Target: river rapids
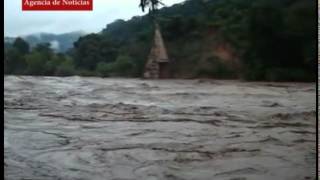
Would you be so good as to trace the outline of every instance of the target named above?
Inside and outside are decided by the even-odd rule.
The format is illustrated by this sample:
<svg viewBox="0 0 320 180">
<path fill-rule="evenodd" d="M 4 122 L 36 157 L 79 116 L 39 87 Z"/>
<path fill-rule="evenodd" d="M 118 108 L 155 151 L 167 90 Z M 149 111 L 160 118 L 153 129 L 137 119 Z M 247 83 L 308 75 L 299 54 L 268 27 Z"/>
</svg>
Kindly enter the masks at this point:
<svg viewBox="0 0 320 180">
<path fill-rule="evenodd" d="M 316 83 L 278 83 L 205 80 L 164 80 L 114 79 L 71 77 L 60 78 L 55 77 L 4 76 L 4 175 L 7 180 L 146 180 L 293 180 L 315 179 L 316 169 Z"/>
</svg>

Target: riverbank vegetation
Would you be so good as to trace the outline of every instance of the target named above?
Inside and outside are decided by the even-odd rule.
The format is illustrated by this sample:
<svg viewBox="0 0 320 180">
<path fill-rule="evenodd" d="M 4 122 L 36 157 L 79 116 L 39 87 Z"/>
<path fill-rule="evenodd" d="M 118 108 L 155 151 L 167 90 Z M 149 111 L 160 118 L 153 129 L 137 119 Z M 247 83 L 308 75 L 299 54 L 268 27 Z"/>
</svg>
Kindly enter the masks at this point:
<svg viewBox="0 0 320 180">
<path fill-rule="evenodd" d="M 183 3 L 160 9 L 157 16 L 171 61 L 171 70 L 175 78 L 201 78 L 205 77 L 212 78 L 232 79 L 239 78 L 249 80 L 290 81 L 315 81 L 316 77 L 317 49 L 317 1 L 295 0 L 195 0 L 188 0 Z M 5 44 L 4 70 L 6 74 L 67 76 L 72 75 L 108 77 L 112 76 L 133 77 L 142 77 L 145 63 L 151 47 L 154 32 L 151 17 L 147 16 L 135 17 L 127 21 L 117 20 L 109 25 L 99 33 L 83 36 L 74 43 L 74 47 L 65 53 L 56 53 L 50 48 L 50 44 L 39 44 L 32 49 L 22 38 L 17 38 L 13 44 Z"/>
</svg>

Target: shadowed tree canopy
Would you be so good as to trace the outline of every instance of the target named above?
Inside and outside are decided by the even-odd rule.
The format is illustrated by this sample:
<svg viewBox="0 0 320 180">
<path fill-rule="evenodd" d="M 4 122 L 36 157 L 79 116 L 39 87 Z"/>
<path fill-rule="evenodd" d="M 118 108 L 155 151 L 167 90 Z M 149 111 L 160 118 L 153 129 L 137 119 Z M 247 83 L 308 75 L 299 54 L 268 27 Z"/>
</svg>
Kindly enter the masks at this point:
<svg viewBox="0 0 320 180">
<path fill-rule="evenodd" d="M 19 38 L 16 38 L 13 44 L 13 47 L 17 49 L 22 55 L 23 53 L 23 55 L 28 53 L 30 49 L 30 47 L 28 43 L 24 40 L 22 38 L 18 37 Z"/>
</svg>

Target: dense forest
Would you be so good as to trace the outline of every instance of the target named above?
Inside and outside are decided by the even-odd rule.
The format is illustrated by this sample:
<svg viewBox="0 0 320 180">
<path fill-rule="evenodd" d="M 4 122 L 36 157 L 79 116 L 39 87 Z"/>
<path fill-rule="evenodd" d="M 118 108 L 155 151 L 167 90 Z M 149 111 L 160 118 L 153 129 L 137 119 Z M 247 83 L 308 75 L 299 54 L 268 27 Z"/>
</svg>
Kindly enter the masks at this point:
<svg viewBox="0 0 320 180">
<path fill-rule="evenodd" d="M 317 2 L 309 0 L 188 0 L 183 3 L 160 9 L 157 13 L 157 17 L 170 58 L 173 77 L 178 78 L 217 78 L 228 79 L 239 78 L 249 80 L 287 81 L 315 81 L 316 77 L 317 49 Z M 5 44 L 4 70 L 6 74 L 31 75 L 46 75 L 65 76 L 72 75 L 108 77 L 112 76 L 131 77 L 142 77 L 145 63 L 152 44 L 154 28 L 150 16 L 144 16 L 137 16 L 127 21 L 117 20 L 107 26 L 99 33 L 82 36 L 74 43 L 74 47 L 64 53 L 58 53 L 50 49 L 50 44 L 43 43 L 31 48 L 29 44 L 21 38 L 17 38 L 12 44 Z"/>
</svg>

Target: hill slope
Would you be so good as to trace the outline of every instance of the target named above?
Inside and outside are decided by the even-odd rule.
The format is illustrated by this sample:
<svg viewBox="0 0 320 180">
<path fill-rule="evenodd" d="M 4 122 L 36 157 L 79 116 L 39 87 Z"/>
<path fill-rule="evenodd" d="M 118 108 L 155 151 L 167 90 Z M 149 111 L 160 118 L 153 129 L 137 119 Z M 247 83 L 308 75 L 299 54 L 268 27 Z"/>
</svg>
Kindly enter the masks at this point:
<svg viewBox="0 0 320 180">
<path fill-rule="evenodd" d="M 273 0 L 188 0 L 183 3 L 163 8 L 158 11 L 158 18 L 170 57 L 173 61 L 172 70 L 175 77 L 183 77 L 187 78 L 198 77 L 229 78 L 236 78 L 243 77 L 247 79 L 258 80 L 299 80 L 315 78 L 313 64 L 316 58 L 316 27 L 317 19 L 316 2 L 300 0 L 285 0 L 281 1 Z M 153 28 L 151 19 L 147 16 L 135 17 L 128 21 L 118 20 L 110 24 L 98 34 L 93 34 L 83 37 L 77 41 L 74 51 L 75 63 L 80 68 L 88 67 L 93 72 L 99 63 L 109 63 L 116 62 L 119 56 L 126 56 L 134 64 L 135 70 L 126 74 L 130 76 L 134 75 L 140 76 L 152 42 Z M 105 74 L 109 75 L 106 69 Z"/>
<path fill-rule="evenodd" d="M 317 61 L 317 10 L 316 1 L 295 0 L 188 0 L 183 3 L 160 9 L 157 13 L 157 17 L 171 62 L 171 70 L 174 78 L 243 78 L 247 80 L 289 81 L 315 81 L 317 72 L 314 65 Z M 5 58 L 7 73 L 14 73 L 40 75 L 87 75 L 110 76 L 141 77 L 143 73 L 145 64 L 152 44 L 154 31 L 153 22 L 149 15 L 137 16 L 127 21 L 117 20 L 109 24 L 99 33 L 82 36 L 74 43 L 74 47 L 64 55 L 51 52 L 49 47 L 45 45 L 34 48 L 28 52 L 26 43 L 20 40 L 12 49 L 7 49 Z M 79 36 L 62 35 L 58 37 L 49 33 L 44 35 L 25 37 L 33 47 L 38 42 L 48 41 L 55 47 L 64 51 L 72 46 L 73 42 Z M 22 62 L 15 64 L 17 60 Z M 20 64 L 19 68 L 15 67 Z"/>
</svg>

